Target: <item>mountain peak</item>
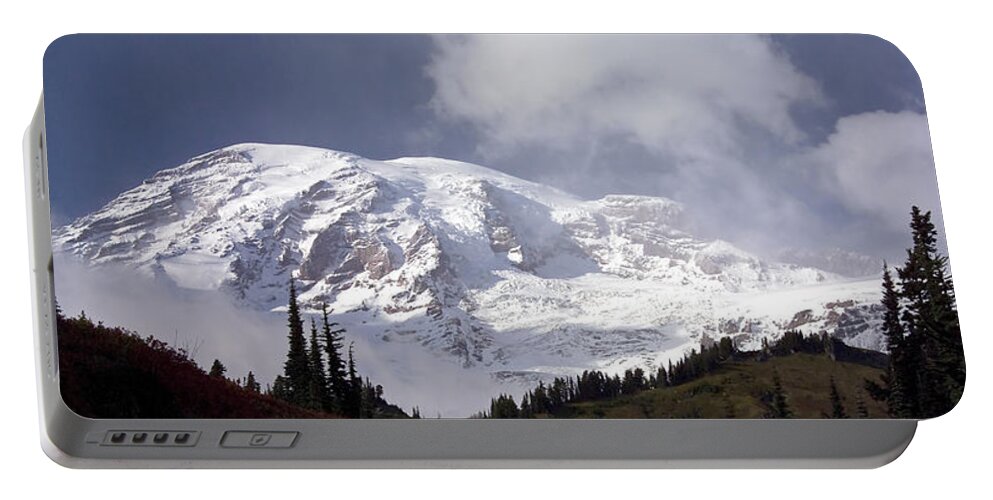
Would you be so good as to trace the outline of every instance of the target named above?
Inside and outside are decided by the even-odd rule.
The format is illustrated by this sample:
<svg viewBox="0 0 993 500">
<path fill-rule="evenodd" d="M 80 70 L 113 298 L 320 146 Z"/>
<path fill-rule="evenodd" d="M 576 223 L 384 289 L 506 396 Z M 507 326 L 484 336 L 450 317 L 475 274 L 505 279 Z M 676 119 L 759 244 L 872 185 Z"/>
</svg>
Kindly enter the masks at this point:
<svg viewBox="0 0 993 500">
<path fill-rule="evenodd" d="M 667 198 L 619 194 L 586 201 L 560 190 L 475 164 L 427 156 L 375 161 L 349 153 L 305 146 L 246 143 L 218 149 L 161 172 L 94 212 L 54 231 L 55 251 L 95 266 L 122 266 L 175 287 L 219 292 L 246 308 L 277 312 L 287 301 L 285 286 L 291 275 L 298 278 L 301 304 L 311 312 L 326 302 L 344 322 L 377 342 L 423 349 L 466 366 L 501 372 L 564 373 L 587 368 L 654 366 L 677 356 L 704 337 L 729 336 L 742 345 L 754 345 L 764 336 L 778 336 L 799 314 L 808 328 L 836 329 L 840 320 L 878 294 L 878 282 L 855 286 L 822 269 L 764 261 L 724 241 L 699 239 L 685 229 L 683 205 Z M 867 326 L 846 325 L 845 335 L 863 345 L 876 343 L 868 313 L 859 316 Z M 776 302 L 763 297 L 782 292 Z"/>
</svg>

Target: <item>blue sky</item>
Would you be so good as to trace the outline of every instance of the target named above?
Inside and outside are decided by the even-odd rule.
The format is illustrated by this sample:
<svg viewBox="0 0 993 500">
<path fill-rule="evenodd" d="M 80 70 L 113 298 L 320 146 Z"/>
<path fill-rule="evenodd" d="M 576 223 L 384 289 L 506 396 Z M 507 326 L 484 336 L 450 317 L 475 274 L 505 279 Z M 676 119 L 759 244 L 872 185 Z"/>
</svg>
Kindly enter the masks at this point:
<svg viewBox="0 0 993 500">
<path fill-rule="evenodd" d="M 333 148 L 379 159 L 426 155 L 471 161 L 592 198 L 615 192 L 667 196 L 684 202 L 699 219 L 700 231 L 764 251 L 786 246 L 849 248 L 884 257 L 897 255 L 907 236 L 900 225 L 912 202 L 936 210 L 937 196 L 920 81 L 909 61 L 890 43 L 870 36 L 518 36 L 448 37 L 349 35 L 322 36 L 83 36 L 65 37 L 53 43 L 45 57 L 45 95 L 53 211 L 59 223 L 87 214 L 156 172 L 207 151 L 240 142 L 290 143 Z"/>
</svg>

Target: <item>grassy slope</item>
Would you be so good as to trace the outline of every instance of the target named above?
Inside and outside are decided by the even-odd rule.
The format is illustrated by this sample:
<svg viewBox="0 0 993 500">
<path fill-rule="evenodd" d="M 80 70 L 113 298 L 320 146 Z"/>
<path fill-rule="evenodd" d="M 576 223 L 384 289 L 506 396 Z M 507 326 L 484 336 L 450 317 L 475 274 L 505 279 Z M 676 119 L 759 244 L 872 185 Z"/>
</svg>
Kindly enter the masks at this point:
<svg viewBox="0 0 993 500">
<path fill-rule="evenodd" d="M 561 417 L 589 418 L 727 418 L 731 407 L 736 418 L 763 418 L 769 410 L 763 399 L 768 399 L 773 387 L 773 369 L 778 371 L 791 410 L 796 418 L 821 418 L 831 412 L 829 377 L 833 376 L 847 412 L 852 418 L 856 415 L 857 398 L 860 394 L 872 418 L 886 418 L 885 407 L 868 396 L 862 388 L 866 379 L 876 380 L 884 373 L 880 369 L 860 364 L 837 362 L 824 355 L 795 354 L 789 356 L 773 358 L 765 362 L 751 361 L 729 363 L 714 373 L 676 387 L 651 390 L 610 400 L 569 404 Z"/>
</svg>

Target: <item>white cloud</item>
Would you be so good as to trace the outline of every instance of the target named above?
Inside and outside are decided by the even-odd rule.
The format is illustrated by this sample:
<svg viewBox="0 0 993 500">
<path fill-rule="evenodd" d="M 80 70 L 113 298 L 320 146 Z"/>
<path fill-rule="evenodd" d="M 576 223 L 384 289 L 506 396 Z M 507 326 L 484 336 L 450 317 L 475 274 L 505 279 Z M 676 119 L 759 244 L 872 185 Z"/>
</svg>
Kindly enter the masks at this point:
<svg viewBox="0 0 993 500">
<path fill-rule="evenodd" d="M 734 36 L 498 36 L 441 37 L 436 40 L 436 51 L 427 71 L 438 87 L 432 103 L 439 115 L 472 124 L 481 132 L 483 153 L 499 156 L 504 149 L 533 144 L 567 149 L 603 136 L 618 136 L 682 160 L 713 160 L 738 155 L 748 137 L 746 132 L 756 129 L 790 145 L 805 137 L 790 116 L 790 107 L 797 102 L 820 102 L 822 97 L 817 83 L 799 72 L 766 38 L 748 35 Z"/>
<path fill-rule="evenodd" d="M 438 115 L 454 123 L 469 124 L 479 133 L 479 154 L 485 162 L 537 149 L 556 151 L 560 159 L 528 168 L 530 177 L 571 190 L 598 191 L 583 188 L 593 182 L 609 191 L 619 191 L 614 177 L 625 176 L 645 187 L 657 187 L 656 194 L 675 198 L 687 204 L 709 234 L 751 244 L 788 222 L 799 226 L 804 209 L 780 194 L 781 188 L 770 183 L 770 162 L 766 150 L 792 151 L 802 147 L 807 138 L 790 113 L 796 104 L 820 105 L 826 101 L 817 82 L 798 71 L 767 37 L 748 35 L 720 36 L 667 35 L 663 36 L 485 36 L 437 37 L 435 54 L 426 71 L 437 87 L 431 104 Z M 600 144 L 615 144 L 619 141 L 643 149 L 655 161 L 635 168 L 625 164 L 624 155 L 607 158 L 595 156 Z M 614 162 L 605 170 L 603 161 Z"/>
<path fill-rule="evenodd" d="M 905 228 L 908 222 L 910 205 L 917 205 L 926 210 L 939 211 L 939 203 L 935 171 L 926 117 L 918 113 L 906 111 L 901 113 L 873 112 L 844 117 L 838 120 L 835 131 L 826 141 L 811 152 L 809 156 L 826 179 L 828 187 L 850 210 L 880 218 L 891 230 Z"/>
<path fill-rule="evenodd" d="M 478 132 L 478 154 L 490 165 L 506 160 L 515 173 L 595 197 L 605 191 L 641 189 L 640 193 L 667 196 L 685 203 L 708 236 L 720 236 L 764 253 L 780 246 L 829 246 L 894 255 L 904 246 L 909 207 L 912 203 L 936 211 L 940 231 L 941 223 L 926 117 L 914 112 L 861 114 L 837 118 L 834 133 L 821 144 L 814 143 L 791 113 L 799 106 L 819 106 L 831 112 L 821 84 L 800 72 L 770 38 L 750 35 L 716 36 L 483 36 L 437 37 L 433 59 L 425 70 L 437 87 L 431 103 L 438 116 Z M 647 151 L 648 161 L 621 153 L 610 157 L 597 151 L 627 151 L 617 143 Z M 535 151 L 543 153 L 542 160 L 529 164 Z"/>
<path fill-rule="evenodd" d="M 151 279 L 130 268 L 114 266 L 92 267 L 60 254 L 55 261 L 56 292 L 60 305 L 67 316 L 76 316 L 84 309 L 87 316 L 106 325 L 130 329 L 143 336 L 151 335 L 175 347 L 187 349 L 201 367 L 208 368 L 214 359 L 219 359 L 228 369 L 227 375 L 232 378 L 245 377 L 250 369 L 264 387 L 283 371 L 287 347 L 285 312 L 267 313 L 237 306 L 224 292 L 180 288 L 166 281 Z M 384 387 L 386 399 L 407 411 L 418 405 L 425 416 L 467 416 L 486 407 L 491 397 L 507 389 L 484 372 L 468 372 L 455 362 L 442 362 L 433 354 L 408 343 L 378 341 L 377 327 L 354 324 L 341 320 L 346 325 L 345 342 L 355 342 L 355 354 L 359 374 Z M 317 317 L 305 311 L 305 317 Z"/>
</svg>

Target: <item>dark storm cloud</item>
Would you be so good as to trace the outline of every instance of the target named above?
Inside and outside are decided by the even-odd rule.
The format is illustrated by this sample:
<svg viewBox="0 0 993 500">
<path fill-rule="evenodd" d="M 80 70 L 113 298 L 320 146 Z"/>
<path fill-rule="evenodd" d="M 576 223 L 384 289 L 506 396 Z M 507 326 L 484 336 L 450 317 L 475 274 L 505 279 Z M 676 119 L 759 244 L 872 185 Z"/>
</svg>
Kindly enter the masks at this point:
<svg viewBox="0 0 993 500">
<path fill-rule="evenodd" d="M 262 142 L 310 145 L 350 151 L 376 157 L 391 157 L 412 154 L 405 132 L 419 129 L 434 118 L 425 105 L 434 91 L 431 82 L 424 78 L 422 68 L 427 62 L 432 43 L 424 36 L 153 36 L 79 35 L 56 40 L 46 53 L 44 83 L 52 194 L 61 214 L 74 218 L 90 212 L 159 170 L 175 166 L 198 154 L 240 142 Z"/>
</svg>

